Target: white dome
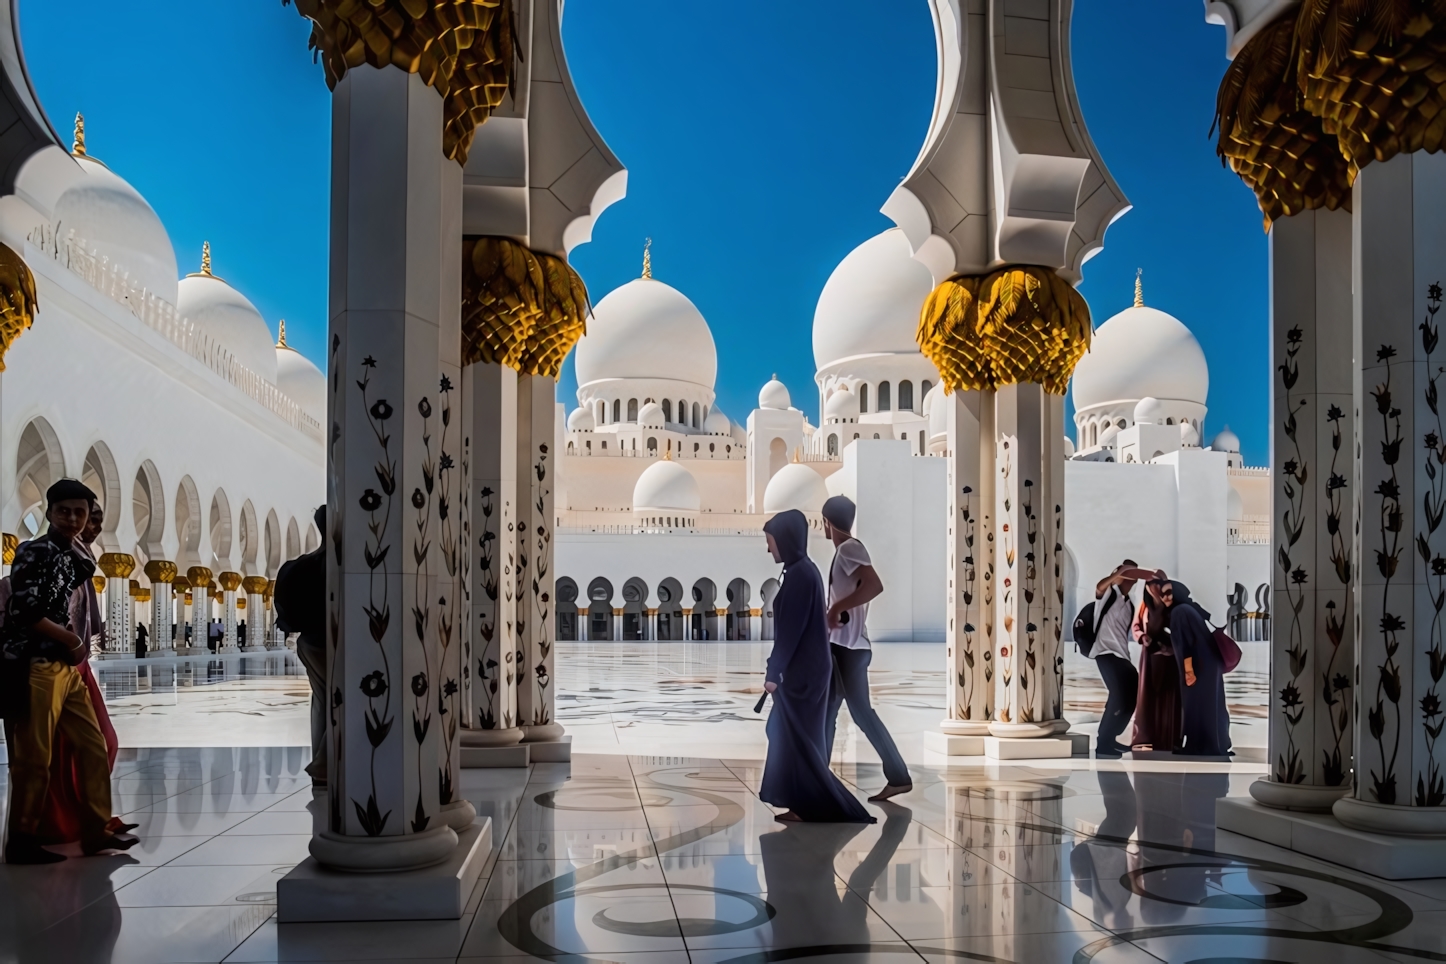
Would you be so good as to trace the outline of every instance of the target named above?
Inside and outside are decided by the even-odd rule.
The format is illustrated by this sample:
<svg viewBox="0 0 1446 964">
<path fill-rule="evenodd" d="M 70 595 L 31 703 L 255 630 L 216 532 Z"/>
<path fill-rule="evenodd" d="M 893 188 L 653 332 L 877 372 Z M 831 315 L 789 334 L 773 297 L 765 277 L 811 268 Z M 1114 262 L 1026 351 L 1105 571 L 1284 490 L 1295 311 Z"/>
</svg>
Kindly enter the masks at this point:
<svg viewBox="0 0 1446 964">
<path fill-rule="evenodd" d="M 61 194 L 55 204 L 52 217 L 63 238 L 72 234 L 90 252 L 107 259 L 133 282 L 172 304 L 177 302 L 177 262 L 169 236 L 159 217 L 139 192 L 100 162 L 88 157 L 78 157 L 79 166 L 86 176 Z"/>
<path fill-rule="evenodd" d="M 846 385 L 836 390 L 828 399 L 825 406 L 825 419 L 855 419 L 860 415 L 858 398 Z"/>
<path fill-rule="evenodd" d="M 734 444 L 741 446 L 746 446 L 747 442 L 747 428 L 740 423 L 734 422 L 732 424 L 731 433 Z"/>
<path fill-rule="evenodd" d="M 1136 424 L 1164 424 L 1164 419 L 1167 417 L 1165 407 L 1159 399 L 1151 396 L 1144 397 L 1134 406 L 1133 417 Z"/>
<path fill-rule="evenodd" d="M 658 403 L 650 401 L 644 403 L 638 414 L 638 422 L 640 426 L 662 428 L 665 423 L 662 408 Z"/>
<path fill-rule="evenodd" d="M 924 401 L 925 414 L 928 420 L 928 429 L 930 437 L 947 436 L 947 430 L 948 402 L 943 392 L 942 383 L 931 388 Z"/>
<path fill-rule="evenodd" d="M 1212 441 L 1210 447 L 1213 451 L 1239 454 L 1240 450 L 1240 441 L 1237 435 L 1226 426 Z"/>
<path fill-rule="evenodd" d="M 1190 422 L 1185 422 L 1180 425 L 1181 433 L 1182 445 L 1189 447 L 1194 447 L 1198 446 L 1200 439 L 1200 435 L 1197 429 Z"/>
<path fill-rule="evenodd" d="M 568 416 L 567 426 L 570 431 L 591 431 L 595 429 L 595 418 L 588 407 L 578 407 Z"/>
<path fill-rule="evenodd" d="M 729 434 L 731 430 L 731 423 L 728 417 L 718 409 L 714 408 L 709 413 L 704 422 L 704 431 L 709 434 L 724 435 Z"/>
<path fill-rule="evenodd" d="M 681 380 L 713 389 L 717 371 L 717 349 L 706 320 L 690 300 L 671 286 L 650 278 L 638 278 L 614 290 L 596 304 L 586 334 L 578 341 L 574 363 L 578 385 L 609 378 L 653 378 Z"/>
<path fill-rule="evenodd" d="M 1064 445 L 1064 453 L 1066 458 L 1072 458 L 1076 452 L 1074 441 L 1067 435 L 1063 437 Z"/>
<path fill-rule="evenodd" d="M 649 509 L 662 509 L 698 511 L 701 505 L 700 489 L 693 475 L 679 463 L 669 460 L 662 460 L 654 463 L 642 473 L 635 484 L 632 501 L 634 510 Z"/>
<path fill-rule="evenodd" d="M 180 315 L 232 354 L 238 362 L 268 381 L 275 383 L 278 377 L 276 352 L 269 329 L 256 307 L 243 295 L 218 277 L 202 274 L 192 274 L 181 280 L 178 286 L 177 308 Z"/>
<path fill-rule="evenodd" d="M 761 389 L 758 398 L 759 407 L 764 409 L 787 410 L 791 408 L 791 397 L 785 385 L 778 380 L 776 374 Z"/>
<path fill-rule="evenodd" d="M 304 412 L 325 425 L 326 419 L 328 387 L 326 377 L 311 361 L 294 349 L 282 343 L 275 348 L 276 386 L 300 406 Z"/>
<path fill-rule="evenodd" d="M 774 513 L 793 509 L 815 513 L 820 511 L 829 494 L 823 477 L 807 465 L 800 463 L 789 463 L 779 470 L 768 483 L 764 496 L 764 513 Z"/>
<path fill-rule="evenodd" d="M 1072 383 L 1073 400 L 1077 411 L 1110 402 L 1138 400 L 1149 396 L 1204 405 L 1208 394 L 1209 374 L 1205 355 L 1194 335 L 1177 318 L 1156 309 L 1142 306 L 1128 308 L 1109 319 L 1093 333 L 1091 346 L 1074 371 Z"/>
<path fill-rule="evenodd" d="M 934 287 L 931 272 L 912 257 L 909 243 L 900 229 L 892 228 L 864 242 L 848 254 L 832 272 L 816 304 L 813 332 L 813 350 L 818 370 L 851 356 L 880 353 L 919 353 L 915 337 L 922 303 Z"/>
</svg>

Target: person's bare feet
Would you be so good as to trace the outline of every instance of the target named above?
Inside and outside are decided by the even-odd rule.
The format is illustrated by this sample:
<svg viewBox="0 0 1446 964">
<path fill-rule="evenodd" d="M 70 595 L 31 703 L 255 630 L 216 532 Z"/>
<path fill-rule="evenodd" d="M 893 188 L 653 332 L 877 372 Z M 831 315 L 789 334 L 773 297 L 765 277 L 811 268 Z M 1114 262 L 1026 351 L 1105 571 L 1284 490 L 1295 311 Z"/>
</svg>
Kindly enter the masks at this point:
<svg viewBox="0 0 1446 964">
<path fill-rule="evenodd" d="M 912 783 L 901 785 L 888 785 L 884 788 L 874 795 L 868 798 L 869 802 L 879 802 L 912 791 L 913 787 Z"/>
<path fill-rule="evenodd" d="M 790 810 L 790 811 L 775 815 L 775 820 L 786 823 L 799 822 L 803 822 L 803 818 Z"/>
</svg>

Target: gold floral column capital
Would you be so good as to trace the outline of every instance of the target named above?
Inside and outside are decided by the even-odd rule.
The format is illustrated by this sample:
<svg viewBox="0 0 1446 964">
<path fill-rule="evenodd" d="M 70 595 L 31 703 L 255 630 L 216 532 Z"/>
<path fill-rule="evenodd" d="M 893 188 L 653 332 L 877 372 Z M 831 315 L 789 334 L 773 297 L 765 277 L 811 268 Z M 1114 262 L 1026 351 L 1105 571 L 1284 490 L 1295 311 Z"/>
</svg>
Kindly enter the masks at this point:
<svg viewBox="0 0 1446 964">
<path fill-rule="evenodd" d="M 176 581 L 178 570 L 174 562 L 163 560 L 152 560 L 147 562 L 144 568 L 145 573 L 152 583 L 172 583 Z"/>
<path fill-rule="evenodd" d="M 109 578 L 128 578 L 135 569 L 135 558 L 128 554 L 107 552 L 100 556 L 97 563 L 102 572 Z"/>
<path fill-rule="evenodd" d="M 233 571 L 223 571 L 217 576 L 217 580 L 220 586 L 223 591 L 234 591 L 242 586 L 243 578 L 241 573 Z"/>
<path fill-rule="evenodd" d="M 567 354 L 585 332 L 585 319 L 590 310 L 586 288 L 580 276 L 560 257 L 532 251 L 516 241 L 500 237 L 472 237 L 463 241 L 463 294 L 462 315 L 463 365 L 481 362 L 506 365 L 524 374 L 546 375 L 556 380 Z"/>
<path fill-rule="evenodd" d="M 250 575 L 245 577 L 241 582 L 241 586 L 248 595 L 265 595 L 268 589 L 269 581 L 265 576 Z"/>
<path fill-rule="evenodd" d="M 464 165 L 475 132 L 513 87 L 516 58 L 516 32 L 510 0 L 294 0 L 299 13 L 313 23 L 309 45 L 323 65 L 329 87 L 335 88 L 347 71 L 366 65 L 376 68 L 393 66 L 417 75 L 444 98 L 443 155 Z"/>
<path fill-rule="evenodd" d="M 976 276 L 957 276 L 938 285 L 925 301 L 915 335 L 922 352 L 937 367 L 948 393 L 958 390 L 993 390 L 1003 384 L 1040 383 L 1050 394 L 1065 395 L 1072 371 L 1089 346 L 1092 329 L 1088 307 L 1081 294 L 1049 268 L 1016 265 Z"/>
<path fill-rule="evenodd" d="M 200 566 L 189 567 L 187 574 L 189 588 L 208 589 L 212 587 L 213 573 L 209 568 Z"/>
<path fill-rule="evenodd" d="M 8 246 L 0 242 L 0 372 L 5 370 L 4 358 L 13 342 L 33 325 L 38 306 L 34 276 L 20 255 Z"/>
<path fill-rule="evenodd" d="M 6 565 L 12 565 L 18 548 L 19 542 L 18 536 L 12 533 L 6 533 L 0 534 L 0 562 Z"/>
</svg>

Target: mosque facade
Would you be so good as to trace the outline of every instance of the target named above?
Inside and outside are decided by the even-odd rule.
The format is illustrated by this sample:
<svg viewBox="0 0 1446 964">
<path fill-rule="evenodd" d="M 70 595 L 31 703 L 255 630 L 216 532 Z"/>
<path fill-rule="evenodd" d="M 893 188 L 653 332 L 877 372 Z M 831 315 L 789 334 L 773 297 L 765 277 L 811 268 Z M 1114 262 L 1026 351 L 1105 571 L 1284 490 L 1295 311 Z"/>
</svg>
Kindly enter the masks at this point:
<svg viewBox="0 0 1446 964">
<path fill-rule="evenodd" d="M 838 264 L 818 299 L 812 329 L 819 425 L 812 424 L 776 376 L 760 389 L 757 406 L 740 419 L 727 416 L 714 403 L 718 353 L 707 321 L 686 295 L 653 276 L 645 259 L 643 275 L 598 300 L 587 334 L 576 346 L 577 404 L 557 406 L 557 449 L 562 455 L 557 501 L 558 638 L 566 639 L 766 639 L 772 636 L 771 602 L 779 582 L 760 530 L 770 514 L 787 509 L 804 511 L 815 530 L 810 553 L 821 566 L 832 556 L 819 512 L 829 495 L 846 494 L 859 505 L 855 533 L 868 545 L 887 590 L 870 609 L 869 630 L 873 640 L 943 641 L 946 623 L 946 537 L 937 515 L 947 496 L 945 408 L 939 374 L 914 341 L 921 306 L 934 284 L 929 270 L 914 258 L 902 231 L 895 227 L 863 242 Z M 1227 427 L 1202 446 L 1210 376 L 1203 351 L 1185 324 L 1145 303 L 1137 284 L 1135 302 L 1100 325 L 1072 380 L 1075 437 L 1065 440 L 1065 626 L 1093 595 L 1093 584 L 1126 558 L 1177 577 L 1243 640 L 1269 637 L 1269 469 L 1243 465 L 1238 439 Z"/>
<path fill-rule="evenodd" d="M 33 325 L 10 345 L 0 385 L 0 469 L 13 482 L 0 509 L 0 528 L 21 542 L 43 530 L 44 490 L 59 477 L 78 477 L 98 493 L 106 514 L 98 550 L 116 555 L 123 587 L 128 576 L 146 599 L 151 589 L 146 563 L 170 562 L 182 578 L 193 566 L 209 570 L 234 602 L 241 579 L 252 577 L 245 594 L 256 602 L 283 562 L 320 544 L 311 515 L 324 500 L 326 379 L 316 365 L 286 344 L 283 320 L 276 335 L 247 297 L 224 280 L 224 257 L 214 269 L 208 245 L 198 255 L 198 270 L 181 277 L 165 225 L 142 195 L 115 171 L 87 151 L 80 118 L 72 151 L 52 145 L 33 153 L 15 175 L 14 193 L 0 199 L 0 237 L 33 271 L 38 307 Z M 222 612 L 208 591 L 203 623 Z M 233 607 L 228 645 L 236 646 Z"/>
</svg>

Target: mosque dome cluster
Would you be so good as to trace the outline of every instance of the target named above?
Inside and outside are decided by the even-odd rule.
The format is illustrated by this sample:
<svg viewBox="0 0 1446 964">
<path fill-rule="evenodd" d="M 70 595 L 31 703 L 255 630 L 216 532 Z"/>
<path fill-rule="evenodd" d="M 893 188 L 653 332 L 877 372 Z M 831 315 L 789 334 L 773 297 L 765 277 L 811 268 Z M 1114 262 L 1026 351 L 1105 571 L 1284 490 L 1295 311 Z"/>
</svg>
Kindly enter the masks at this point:
<svg viewBox="0 0 1446 964">
<path fill-rule="evenodd" d="M 174 305 L 177 297 L 177 261 L 168 233 L 156 212 L 135 188 L 97 159 L 81 154 L 75 158 L 84 176 L 62 193 L 54 205 L 52 219 L 62 233 L 73 237 L 87 252 L 106 259 L 127 273 L 133 283 Z"/>
</svg>

